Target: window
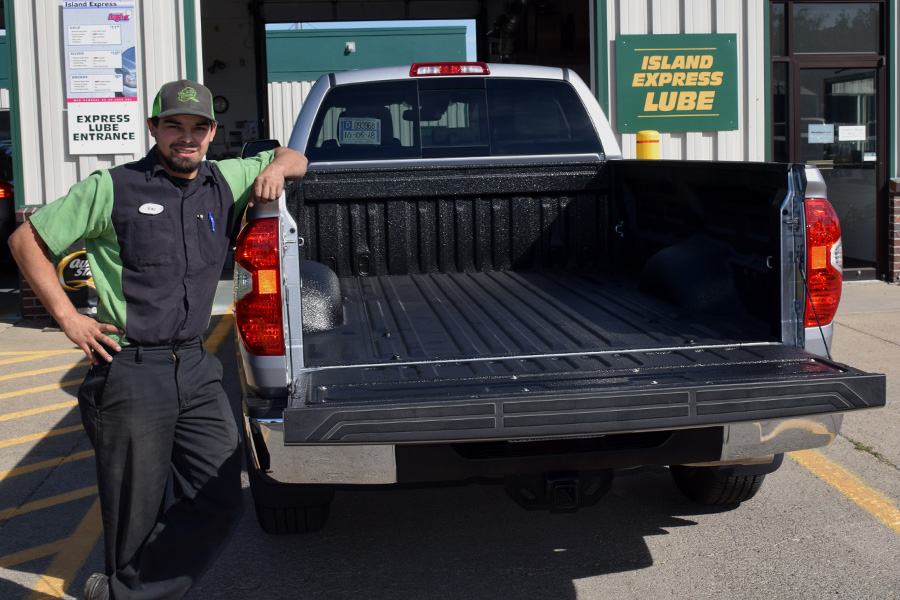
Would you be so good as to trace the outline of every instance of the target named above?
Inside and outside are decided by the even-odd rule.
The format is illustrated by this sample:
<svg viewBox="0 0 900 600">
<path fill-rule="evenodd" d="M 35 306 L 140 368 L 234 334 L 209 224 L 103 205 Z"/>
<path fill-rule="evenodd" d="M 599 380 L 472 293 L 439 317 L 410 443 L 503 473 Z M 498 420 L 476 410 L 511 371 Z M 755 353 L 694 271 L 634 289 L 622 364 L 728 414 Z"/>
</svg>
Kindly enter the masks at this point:
<svg viewBox="0 0 900 600">
<path fill-rule="evenodd" d="M 880 19 L 881 7 L 880 3 L 859 2 L 853 3 L 803 3 L 795 2 L 793 6 L 793 19 L 794 53 L 881 53 L 881 23 Z"/>
<path fill-rule="evenodd" d="M 327 95 L 313 128 L 311 140 L 315 140 L 305 151 L 310 161 L 390 160 L 416 158 L 474 157 L 484 156 L 603 153 L 596 131 L 584 107 L 571 85 L 561 81 L 498 79 L 475 77 L 460 77 L 349 85 L 336 88 Z"/>
<path fill-rule="evenodd" d="M 420 153 L 417 131 L 413 125 L 417 93 L 415 81 L 350 85 L 339 87 L 329 92 L 314 125 L 311 140 L 315 140 L 314 144 L 305 151 L 311 161 L 379 160 L 418 157 Z"/>
<path fill-rule="evenodd" d="M 787 27 L 785 9 L 785 5 L 781 3 L 773 3 L 771 6 L 770 31 L 771 51 L 772 56 L 785 56 L 787 53 Z"/>
</svg>

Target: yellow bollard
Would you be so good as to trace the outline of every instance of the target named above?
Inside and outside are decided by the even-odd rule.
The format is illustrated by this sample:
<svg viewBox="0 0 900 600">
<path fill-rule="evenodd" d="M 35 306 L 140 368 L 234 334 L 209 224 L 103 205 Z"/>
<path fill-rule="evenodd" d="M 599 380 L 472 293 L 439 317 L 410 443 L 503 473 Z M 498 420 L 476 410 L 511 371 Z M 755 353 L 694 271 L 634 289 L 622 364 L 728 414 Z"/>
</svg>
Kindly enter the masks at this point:
<svg viewBox="0 0 900 600">
<path fill-rule="evenodd" d="M 636 148 L 637 159 L 660 160 L 659 137 L 659 132 L 654 130 L 644 130 L 637 133 L 637 150 Z"/>
</svg>

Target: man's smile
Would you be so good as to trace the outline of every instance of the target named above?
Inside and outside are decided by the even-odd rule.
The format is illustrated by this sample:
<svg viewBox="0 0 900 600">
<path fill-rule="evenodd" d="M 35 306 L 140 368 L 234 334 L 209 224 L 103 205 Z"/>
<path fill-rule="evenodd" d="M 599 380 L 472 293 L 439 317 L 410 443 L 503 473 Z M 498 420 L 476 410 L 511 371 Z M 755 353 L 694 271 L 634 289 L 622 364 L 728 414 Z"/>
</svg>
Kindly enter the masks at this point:
<svg viewBox="0 0 900 600">
<path fill-rule="evenodd" d="M 172 147 L 172 150 L 178 154 L 184 156 L 189 156 L 194 154 L 200 150 L 196 147 Z"/>
</svg>

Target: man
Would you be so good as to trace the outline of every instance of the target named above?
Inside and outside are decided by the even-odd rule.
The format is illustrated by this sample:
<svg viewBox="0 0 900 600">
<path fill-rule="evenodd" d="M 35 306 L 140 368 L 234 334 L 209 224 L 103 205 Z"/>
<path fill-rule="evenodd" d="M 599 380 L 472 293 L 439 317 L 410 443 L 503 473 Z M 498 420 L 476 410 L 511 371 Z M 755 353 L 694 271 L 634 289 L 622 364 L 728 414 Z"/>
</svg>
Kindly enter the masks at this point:
<svg viewBox="0 0 900 600">
<path fill-rule="evenodd" d="M 279 198 L 286 180 L 304 176 L 307 162 L 303 154 L 282 147 L 246 160 L 203 161 L 216 127 L 210 91 L 198 83 L 182 80 L 164 84 L 156 97 L 147 128 L 157 144 L 139 161 L 97 172 L 71 188 L 67 195 L 41 209 L 10 238 L 9 244 L 23 274 L 67 337 L 85 352 L 93 364 L 78 392 L 82 421 L 95 449 L 105 540 L 105 574 L 93 574 L 85 586 L 85 599 L 180 598 L 210 562 L 224 543 L 240 513 L 241 494 L 237 423 L 221 384 L 222 364 L 206 351 L 200 337 L 208 326 L 216 286 L 227 252 L 231 222 L 247 203 L 268 202 Z M 98 296 L 97 320 L 78 313 L 59 284 L 52 261 L 79 239 L 84 239 Z M 176 503 L 165 508 L 166 484 L 171 470 Z"/>
</svg>

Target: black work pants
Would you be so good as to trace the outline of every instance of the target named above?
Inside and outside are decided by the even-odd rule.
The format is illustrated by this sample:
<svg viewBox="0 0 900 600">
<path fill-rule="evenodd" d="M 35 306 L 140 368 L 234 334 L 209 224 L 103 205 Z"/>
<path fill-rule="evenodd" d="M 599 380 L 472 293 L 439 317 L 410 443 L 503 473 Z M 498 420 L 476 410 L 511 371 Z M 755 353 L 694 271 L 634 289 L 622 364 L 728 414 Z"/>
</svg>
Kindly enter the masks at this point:
<svg viewBox="0 0 900 600">
<path fill-rule="evenodd" d="M 179 599 L 216 556 L 240 515 L 241 497 L 239 439 L 235 417 L 221 384 L 222 366 L 216 357 L 207 352 L 200 337 L 177 346 L 124 347 L 110 363 L 92 367 L 79 391 L 79 404 L 84 425 L 95 450 L 105 541 L 106 568 L 113 599 Z M 171 470 L 175 503 L 166 507 L 166 488 Z"/>
</svg>

